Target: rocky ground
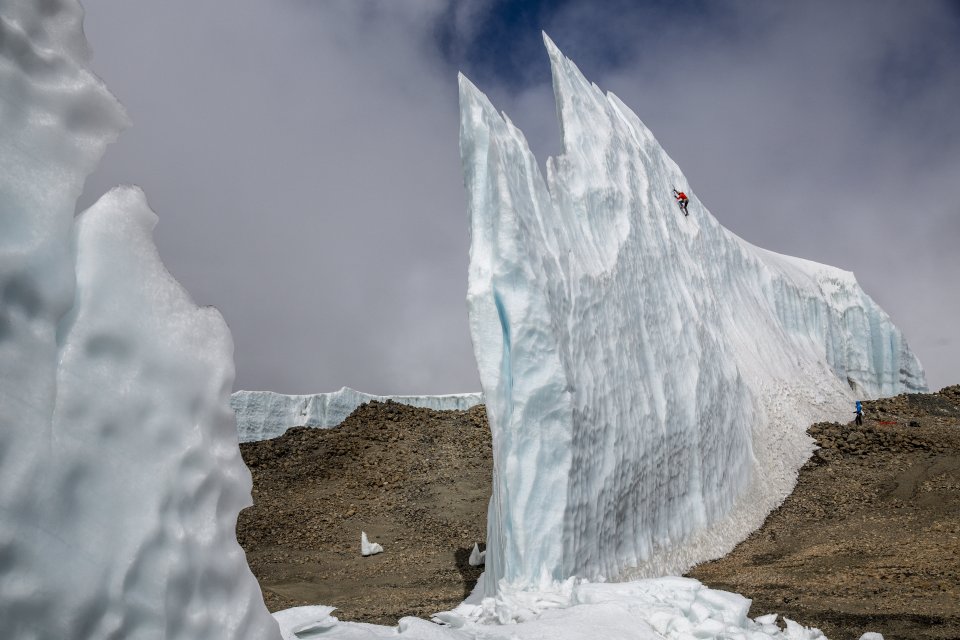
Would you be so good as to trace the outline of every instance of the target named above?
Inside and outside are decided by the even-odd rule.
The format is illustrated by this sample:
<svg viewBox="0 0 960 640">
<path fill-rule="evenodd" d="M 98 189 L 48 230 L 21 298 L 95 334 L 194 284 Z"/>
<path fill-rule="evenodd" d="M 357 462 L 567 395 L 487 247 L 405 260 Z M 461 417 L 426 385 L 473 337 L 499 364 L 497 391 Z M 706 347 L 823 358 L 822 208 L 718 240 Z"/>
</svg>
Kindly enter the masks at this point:
<svg viewBox="0 0 960 640">
<path fill-rule="evenodd" d="M 278 439 L 240 445 L 254 480 L 254 506 L 241 513 L 237 534 L 271 610 L 318 602 L 337 606 L 340 619 L 392 624 L 403 615 L 425 616 L 455 606 L 472 587 L 480 572 L 466 563 L 471 547 L 485 536 L 486 508 L 492 474 L 489 432 L 483 406 L 464 412 L 438 412 L 391 403 L 372 403 L 359 408 L 335 430 L 294 428 Z M 821 447 L 801 471 L 796 490 L 757 532 L 722 559 L 695 567 L 689 574 L 712 587 L 733 590 L 753 599 L 752 616 L 774 611 L 823 630 L 833 639 L 858 638 L 864 630 L 880 631 L 887 638 L 960 638 L 960 385 L 935 394 L 907 395 L 865 403 L 865 425 L 821 423 L 809 429 Z M 359 553 L 360 530 L 385 547 L 385 553 L 363 559 Z"/>
<path fill-rule="evenodd" d="M 484 542 L 492 465 L 490 435 L 483 406 L 466 411 L 433 411 L 390 402 L 374 402 L 358 408 L 336 429 L 293 428 L 277 439 L 241 444 L 241 451 L 254 479 L 254 506 L 240 513 L 237 536 L 261 585 L 267 605 L 272 610 L 319 603 L 337 606 L 340 619 L 392 624 L 405 615 L 427 616 L 456 606 L 471 590 L 481 572 L 466 562 L 474 544 Z M 385 553 L 367 557 L 360 556 L 361 530 L 384 547 Z"/>
<path fill-rule="evenodd" d="M 808 429 L 821 447 L 801 470 L 797 488 L 754 534 L 722 559 L 695 567 L 689 575 L 712 587 L 736 591 L 753 600 L 752 615 L 776 612 L 821 629 L 832 639 L 857 638 L 866 630 L 880 631 L 886 639 L 960 639 L 960 385 L 932 394 L 911 394 L 865 403 L 864 426 L 821 423 Z"/>
</svg>

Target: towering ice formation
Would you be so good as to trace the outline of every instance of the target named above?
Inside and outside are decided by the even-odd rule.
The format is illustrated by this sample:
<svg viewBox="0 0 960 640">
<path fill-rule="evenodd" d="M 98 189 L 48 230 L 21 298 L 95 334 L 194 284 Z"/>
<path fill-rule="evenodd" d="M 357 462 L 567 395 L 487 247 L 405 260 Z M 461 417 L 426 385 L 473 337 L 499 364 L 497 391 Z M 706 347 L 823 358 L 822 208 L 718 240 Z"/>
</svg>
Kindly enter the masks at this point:
<svg viewBox="0 0 960 640">
<path fill-rule="evenodd" d="M 215 309 L 198 309 L 161 264 L 150 236 L 155 220 L 138 189 L 119 189 L 105 196 L 75 222 L 74 207 L 86 176 L 127 121 L 121 107 L 86 66 L 88 53 L 81 29 L 82 11 L 74 0 L 12 0 L 0 3 L 0 575 L 0 638 L 37 639 L 106 638 L 279 638 L 279 629 L 267 610 L 234 533 L 238 511 L 250 503 L 250 477 L 241 460 L 228 398 L 233 378 L 232 343 L 228 329 Z"/>
<path fill-rule="evenodd" d="M 372 401 L 385 402 L 389 400 L 402 404 L 436 410 L 466 410 L 482 402 L 482 394 L 475 393 L 423 396 L 382 396 L 367 394 L 344 386 L 337 392 L 305 395 L 288 395 L 265 391 L 237 391 L 231 395 L 231 404 L 235 412 L 240 442 L 256 441 L 278 437 L 291 427 L 302 426 L 325 428 L 337 426 L 358 407 Z"/>
<path fill-rule="evenodd" d="M 589 578 L 663 575 L 725 552 L 757 526 L 794 486 L 796 471 L 812 450 L 804 428 L 815 419 L 849 417 L 853 399 L 924 389 L 924 374 L 900 332 L 846 271 L 758 249 L 723 228 L 698 200 L 681 172 L 644 125 L 615 95 L 601 93 L 546 37 L 565 152 L 547 162 L 546 181 L 521 132 L 465 78 L 460 79 L 462 158 L 468 195 L 472 239 L 468 299 L 470 326 L 494 441 L 494 489 L 488 513 L 487 587 L 493 590 L 501 578 L 517 584 L 576 575 Z M 688 218 L 681 214 L 671 194 L 674 187 L 691 195 Z"/>
</svg>

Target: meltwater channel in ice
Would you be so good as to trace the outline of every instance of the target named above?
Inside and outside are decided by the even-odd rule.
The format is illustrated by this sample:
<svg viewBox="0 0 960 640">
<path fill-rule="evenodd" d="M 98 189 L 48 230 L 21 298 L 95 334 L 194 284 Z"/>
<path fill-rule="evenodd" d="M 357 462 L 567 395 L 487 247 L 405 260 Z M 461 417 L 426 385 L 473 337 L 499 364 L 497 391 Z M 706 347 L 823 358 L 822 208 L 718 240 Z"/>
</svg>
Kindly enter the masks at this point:
<svg viewBox="0 0 960 640">
<path fill-rule="evenodd" d="M 722 227 L 701 202 L 686 178 L 638 117 L 613 94 L 600 92 L 546 37 L 562 134 L 563 155 L 548 160 L 544 177 L 521 132 L 467 79 L 460 76 L 461 145 L 472 236 L 468 299 L 470 326 L 493 436 L 494 487 L 488 515 L 487 591 L 492 594 L 500 583 L 535 584 L 543 575 L 556 580 L 575 575 L 589 579 L 668 575 L 725 552 L 751 532 L 790 491 L 813 446 L 804 429 L 815 420 L 846 418 L 854 399 L 925 389 L 924 372 L 898 329 L 846 271 L 757 249 Z M 678 211 L 672 189 L 691 194 L 688 218 Z"/>
</svg>

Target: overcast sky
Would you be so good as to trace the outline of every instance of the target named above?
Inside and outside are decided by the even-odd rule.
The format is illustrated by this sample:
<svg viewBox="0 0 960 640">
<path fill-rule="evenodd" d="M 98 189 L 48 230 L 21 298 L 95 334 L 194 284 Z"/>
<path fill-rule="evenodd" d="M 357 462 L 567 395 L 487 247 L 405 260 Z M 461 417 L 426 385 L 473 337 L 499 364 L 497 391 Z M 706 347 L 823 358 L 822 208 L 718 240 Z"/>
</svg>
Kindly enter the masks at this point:
<svg viewBox="0 0 960 640">
<path fill-rule="evenodd" d="M 93 67 L 127 108 L 134 125 L 110 149 L 79 202 L 83 208 L 117 183 L 140 184 L 160 219 L 155 235 L 163 261 L 198 303 L 218 306 L 230 326 L 236 343 L 237 387 L 303 394 L 349 386 L 372 393 L 447 393 L 480 389 L 467 326 L 465 301 L 469 238 L 459 157 L 456 71 L 461 70 L 523 129 L 540 159 L 559 151 L 559 135 L 541 29 L 600 87 L 612 91 L 632 107 L 683 169 L 699 198 L 723 224 L 755 245 L 852 270 L 868 293 L 895 319 L 925 366 L 932 389 L 960 382 L 960 3 L 949 1 L 692 2 L 445 0 L 85 0 L 87 37 L 94 51 Z"/>
</svg>

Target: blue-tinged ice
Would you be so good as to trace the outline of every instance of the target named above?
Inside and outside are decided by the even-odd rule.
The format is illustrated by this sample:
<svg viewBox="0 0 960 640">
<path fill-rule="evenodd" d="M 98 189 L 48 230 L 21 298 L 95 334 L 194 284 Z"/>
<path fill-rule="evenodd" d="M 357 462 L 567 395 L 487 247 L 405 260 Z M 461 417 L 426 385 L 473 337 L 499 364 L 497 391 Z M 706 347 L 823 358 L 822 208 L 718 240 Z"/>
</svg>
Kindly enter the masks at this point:
<svg viewBox="0 0 960 640">
<path fill-rule="evenodd" d="M 466 79 L 460 77 L 461 149 L 471 220 L 471 254 L 468 297 L 470 326 L 493 436 L 494 480 L 488 519 L 487 585 L 536 583 L 544 576 L 556 580 L 575 575 L 591 579 L 671 574 L 725 552 L 754 529 L 789 492 L 812 446 L 804 428 L 816 420 L 848 418 L 853 399 L 925 389 L 923 369 L 888 316 L 863 292 L 850 272 L 757 249 L 722 227 L 699 200 L 686 179 L 639 118 L 614 95 L 601 93 L 546 37 L 562 133 L 563 155 L 548 160 L 545 179 L 521 132 Z M 689 217 L 684 216 L 673 199 L 673 187 L 690 194 Z"/>
</svg>

